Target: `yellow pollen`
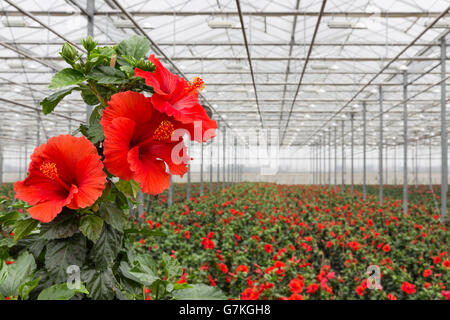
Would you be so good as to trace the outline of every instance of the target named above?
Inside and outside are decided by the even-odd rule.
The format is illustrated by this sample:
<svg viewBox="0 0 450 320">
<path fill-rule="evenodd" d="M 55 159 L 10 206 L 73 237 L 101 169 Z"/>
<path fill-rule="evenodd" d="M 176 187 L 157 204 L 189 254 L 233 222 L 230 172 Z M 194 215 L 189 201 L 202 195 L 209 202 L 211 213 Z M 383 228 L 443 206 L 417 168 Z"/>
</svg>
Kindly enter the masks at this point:
<svg viewBox="0 0 450 320">
<path fill-rule="evenodd" d="M 45 161 L 45 162 L 41 164 L 40 169 L 41 173 L 50 179 L 54 180 L 55 179 L 58 177 L 58 173 L 57 168 L 55 163 L 49 161 Z"/>
<path fill-rule="evenodd" d="M 153 136 L 153 140 L 164 141 L 170 140 L 174 130 L 174 126 L 171 122 L 167 120 L 163 120 L 159 125 L 155 131 Z"/>
<path fill-rule="evenodd" d="M 193 81 L 192 82 L 188 88 L 187 91 L 194 91 L 198 90 L 200 91 L 204 89 L 205 87 L 204 81 L 199 77 L 194 77 Z"/>
</svg>

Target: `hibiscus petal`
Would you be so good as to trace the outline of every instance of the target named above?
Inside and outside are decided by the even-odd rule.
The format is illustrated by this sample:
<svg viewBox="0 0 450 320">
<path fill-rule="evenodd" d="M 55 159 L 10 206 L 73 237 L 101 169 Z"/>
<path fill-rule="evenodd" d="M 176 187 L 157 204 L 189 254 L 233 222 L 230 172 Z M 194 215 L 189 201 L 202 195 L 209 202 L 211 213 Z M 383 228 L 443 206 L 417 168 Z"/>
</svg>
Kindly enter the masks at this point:
<svg viewBox="0 0 450 320">
<path fill-rule="evenodd" d="M 139 147 L 133 147 L 128 154 L 128 162 L 132 171 L 134 172 L 133 179 L 138 182 L 139 182 L 143 192 L 150 194 L 159 194 L 169 187 L 170 181 L 170 175 L 166 173 L 166 168 L 164 162 L 160 160 L 156 160 L 152 157 L 144 156 L 140 155 Z"/>
<path fill-rule="evenodd" d="M 30 205 L 34 205 L 42 201 L 52 200 L 57 199 L 64 199 L 67 195 L 67 191 L 61 184 L 54 180 L 49 179 L 38 172 L 38 173 L 31 174 L 24 180 L 15 182 L 13 187 L 15 192 L 15 198 L 25 201 Z"/>
<path fill-rule="evenodd" d="M 181 177 L 186 173 L 188 169 L 186 163 L 189 160 L 185 154 L 183 159 L 180 161 L 184 161 L 176 165 L 173 160 L 172 151 L 178 143 L 165 143 L 153 142 L 140 150 L 140 157 L 148 157 L 159 158 L 165 162 L 168 166 L 170 172 L 175 175 L 180 175 Z M 185 146 L 183 142 L 178 142 L 180 143 L 179 147 L 185 150 Z M 183 154 L 179 157 L 183 156 Z"/>
<path fill-rule="evenodd" d="M 138 126 L 143 123 L 148 122 L 152 116 L 152 105 L 150 99 L 140 93 L 132 91 L 127 91 L 125 92 L 121 92 L 113 95 L 108 103 L 108 107 L 104 110 L 102 118 L 100 122 L 104 130 L 113 119 L 121 117 L 127 118 L 135 121 Z"/>
<path fill-rule="evenodd" d="M 105 155 L 104 165 L 110 173 L 124 180 L 129 180 L 133 178 L 133 172 L 131 171 L 127 161 L 127 156 L 130 149 L 130 143 L 135 129 L 136 123 L 132 120 L 121 117 L 113 120 L 107 126 L 103 126 L 105 135 L 104 146 L 104 157 Z"/>
<path fill-rule="evenodd" d="M 78 192 L 78 188 L 74 185 L 71 185 L 70 191 L 67 197 L 62 199 L 58 199 L 46 201 L 39 203 L 32 207 L 27 210 L 33 218 L 42 222 L 45 223 L 51 222 L 62 210 L 63 207 L 69 203 L 70 203 L 74 195 Z"/>
<path fill-rule="evenodd" d="M 105 186 L 106 179 L 106 175 L 103 170 L 99 170 L 99 167 L 104 168 L 100 160 L 100 156 L 96 154 L 87 156 L 77 163 L 77 165 L 75 169 L 78 183 L 78 192 L 74 196 L 71 202 L 67 206 L 73 209 L 84 208 L 93 204 L 102 193 Z"/>
</svg>

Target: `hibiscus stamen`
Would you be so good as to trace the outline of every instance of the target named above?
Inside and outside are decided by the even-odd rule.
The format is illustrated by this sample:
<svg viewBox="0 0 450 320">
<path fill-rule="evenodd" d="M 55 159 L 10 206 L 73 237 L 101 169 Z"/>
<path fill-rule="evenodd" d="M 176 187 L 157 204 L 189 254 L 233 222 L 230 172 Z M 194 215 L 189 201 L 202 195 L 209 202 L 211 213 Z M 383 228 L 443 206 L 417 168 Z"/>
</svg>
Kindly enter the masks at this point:
<svg viewBox="0 0 450 320">
<path fill-rule="evenodd" d="M 153 136 L 153 140 L 164 141 L 170 140 L 174 130 L 174 126 L 171 122 L 167 120 L 163 120 L 159 125 L 155 131 Z"/>
<path fill-rule="evenodd" d="M 204 81 L 199 77 L 194 77 L 194 78 L 191 84 L 187 87 L 187 91 L 190 92 L 195 92 L 203 90 L 205 87 Z"/>
<path fill-rule="evenodd" d="M 43 175 L 52 180 L 55 180 L 58 176 L 58 171 L 55 163 L 48 161 L 46 161 L 40 165 L 40 171 L 41 171 Z"/>
<path fill-rule="evenodd" d="M 55 180 L 59 182 L 66 190 L 70 190 L 70 186 L 65 183 L 59 176 L 57 168 L 55 163 L 50 161 L 46 161 L 41 164 L 39 168 L 43 175 L 52 180 Z"/>
</svg>

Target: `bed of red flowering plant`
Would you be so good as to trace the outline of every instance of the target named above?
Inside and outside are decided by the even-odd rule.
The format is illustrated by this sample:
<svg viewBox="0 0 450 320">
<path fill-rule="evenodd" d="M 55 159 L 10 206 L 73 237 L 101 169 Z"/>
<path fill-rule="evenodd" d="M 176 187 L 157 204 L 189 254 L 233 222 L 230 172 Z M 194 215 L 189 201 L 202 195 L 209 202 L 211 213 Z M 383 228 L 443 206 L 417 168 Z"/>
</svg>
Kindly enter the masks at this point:
<svg viewBox="0 0 450 320">
<path fill-rule="evenodd" d="M 93 299 L 145 299 L 226 298 L 220 290 L 203 284 L 181 283 L 182 269 L 178 261 L 163 250 L 156 255 L 148 254 L 137 241 L 142 237 L 166 236 L 163 232 L 140 228 L 133 214 L 137 204 L 136 198 L 138 191 L 155 196 L 169 188 L 170 174 L 182 176 L 187 172 L 189 158 L 184 138 L 202 143 L 214 137 L 217 125 L 199 103 L 198 96 L 204 85 L 199 77 L 190 82 L 173 74 L 152 54 L 146 59 L 151 43 L 144 37 L 134 36 L 113 46 L 100 47 L 91 37 L 82 40 L 82 48 L 65 43 L 59 54 L 69 66 L 55 73 L 48 87 L 56 92 L 41 101 L 43 114 L 50 114 L 68 94 L 80 94 L 84 102 L 93 110 L 88 122 L 82 124 L 74 134 L 52 137 L 33 151 L 26 178 L 9 186 L 3 186 L 0 201 L 0 299 L 38 299 L 42 300 Z"/>
<path fill-rule="evenodd" d="M 141 239 L 141 246 L 153 253 L 170 249 L 172 255 L 183 265 L 183 281 L 205 282 L 220 288 L 230 297 L 236 299 L 450 299 L 450 258 L 448 245 L 450 238 L 448 227 L 439 221 L 439 212 L 436 208 L 435 194 L 422 187 L 411 192 L 410 210 L 407 216 L 402 215 L 401 187 L 388 187 L 384 204 L 380 206 L 375 195 L 369 195 L 367 202 L 362 200 L 362 194 L 358 191 L 353 199 L 349 190 L 345 193 L 324 187 L 312 186 L 292 186 L 263 183 L 241 183 L 227 188 L 224 192 L 205 193 L 203 197 L 199 196 L 198 185 L 193 187 L 193 197 L 190 202 L 181 202 L 168 209 L 165 203 L 165 197 L 151 201 L 150 211 L 142 216 L 145 225 L 151 230 L 161 230 L 169 236 L 163 238 Z M 183 200 L 185 185 L 176 185 L 173 193 Z M 375 280 L 376 275 L 367 272 L 370 266 L 377 266 L 379 270 L 379 282 Z M 376 188 L 369 186 L 369 194 L 376 194 Z"/>
</svg>

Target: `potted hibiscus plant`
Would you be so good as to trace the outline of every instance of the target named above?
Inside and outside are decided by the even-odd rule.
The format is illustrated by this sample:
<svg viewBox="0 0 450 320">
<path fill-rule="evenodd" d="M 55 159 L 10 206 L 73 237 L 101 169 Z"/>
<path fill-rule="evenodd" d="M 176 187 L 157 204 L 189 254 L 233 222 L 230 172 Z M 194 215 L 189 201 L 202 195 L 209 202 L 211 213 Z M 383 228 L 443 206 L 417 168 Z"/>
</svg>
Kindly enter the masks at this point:
<svg viewBox="0 0 450 320">
<path fill-rule="evenodd" d="M 184 142 L 186 138 L 202 143 L 214 137 L 217 123 L 210 119 L 198 100 L 198 95 L 204 84 L 199 77 L 190 82 L 169 72 L 154 55 L 146 56 L 151 46 L 145 37 L 134 36 L 111 47 L 101 47 L 90 37 L 82 40 L 83 50 L 78 50 L 67 42 L 59 53 L 69 66 L 53 75 L 49 88 L 59 90 L 41 101 L 43 113 L 49 115 L 68 94 L 78 93 L 93 110 L 88 123 L 82 124 L 74 134 L 53 137 L 33 151 L 26 179 L 14 183 L 16 203 L 0 216 L 1 237 L 0 244 L 0 299 L 129 299 L 226 298 L 218 289 L 201 284 L 188 284 L 184 281 L 183 268 L 175 258 L 166 254 L 158 257 L 141 249 L 137 242 L 142 237 L 165 236 L 162 232 L 139 227 L 131 213 L 138 203 L 136 199 L 138 190 L 154 196 L 169 188 L 170 174 L 183 176 L 187 171 L 188 155 Z"/>
</svg>

